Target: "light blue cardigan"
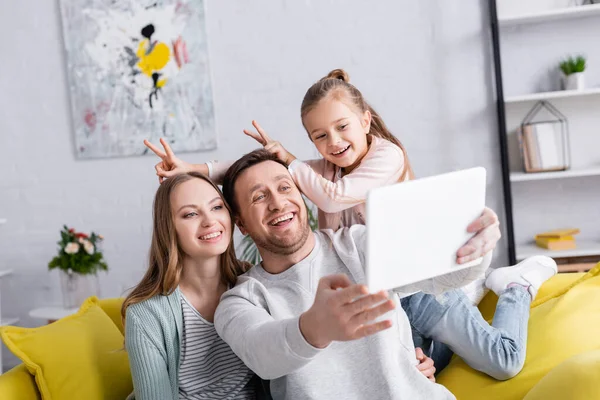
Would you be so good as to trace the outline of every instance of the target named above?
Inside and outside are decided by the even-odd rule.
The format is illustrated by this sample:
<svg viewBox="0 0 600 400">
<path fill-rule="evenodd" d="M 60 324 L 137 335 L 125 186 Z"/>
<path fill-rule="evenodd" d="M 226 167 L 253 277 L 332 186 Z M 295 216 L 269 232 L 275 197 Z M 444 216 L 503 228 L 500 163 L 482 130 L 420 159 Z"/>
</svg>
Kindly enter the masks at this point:
<svg viewBox="0 0 600 400">
<path fill-rule="evenodd" d="M 168 296 L 158 295 L 142 302 L 129 306 L 126 311 L 125 330 L 125 347 L 128 353 L 134 387 L 135 398 L 143 400 L 179 400 L 178 376 L 180 360 L 180 345 L 183 333 L 183 322 L 180 289 L 176 288 L 174 292 Z"/>
<path fill-rule="evenodd" d="M 125 330 L 125 347 L 128 353 L 131 372 L 133 380 L 135 397 L 139 400 L 179 400 L 179 392 L 178 377 L 180 361 L 180 345 L 183 339 L 183 315 L 181 303 L 181 292 L 178 286 L 169 296 L 157 295 L 140 303 L 129 306 L 126 311 Z M 258 391 L 256 399 L 271 400 L 268 381 L 261 381 L 261 387 Z M 132 395 L 127 399 L 134 399 Z"/>
</svg>

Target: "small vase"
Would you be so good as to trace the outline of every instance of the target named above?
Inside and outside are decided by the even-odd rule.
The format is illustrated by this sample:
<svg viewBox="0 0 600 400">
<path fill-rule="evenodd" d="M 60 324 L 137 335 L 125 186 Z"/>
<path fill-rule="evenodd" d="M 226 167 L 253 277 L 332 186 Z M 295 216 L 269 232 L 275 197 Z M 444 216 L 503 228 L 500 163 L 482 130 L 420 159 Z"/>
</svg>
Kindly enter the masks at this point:
<svg viewBox="0 0 600 400">
<path fill-rule="evenodd" d="M 585 87 L 585 76 L 583 72 L 579 72 L 581 73 L 576 73 L 565 76 L 563 74 L 563 86 L 564 90 L 583 90 Z"/>
<path fill-rule="evenodd" d="M 97 274 L 81 274 L 75 273 L 70 270 L 60 270 L 61 287 L 63 298 L 63 307 L 69 309 L 79 307 L 85 299 L 91 296 L 100 296 L 99 281 Z"/>
</svg>

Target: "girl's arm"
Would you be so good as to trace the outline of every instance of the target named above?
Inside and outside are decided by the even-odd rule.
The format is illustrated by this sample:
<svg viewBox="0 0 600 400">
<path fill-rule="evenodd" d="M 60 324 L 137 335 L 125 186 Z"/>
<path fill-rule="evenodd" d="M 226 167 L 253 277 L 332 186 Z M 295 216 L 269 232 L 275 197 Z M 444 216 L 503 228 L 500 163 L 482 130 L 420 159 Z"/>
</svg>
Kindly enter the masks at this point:
<svg viewBox="0 0 600 400">
<path fill-rule="evenodd" d="M 260 126 L 257 122 L 253 121 L 253 125 L 257 131 L 244 130 L 244 133 L 254 139 L 287 164 L 292 177 L 301 190 L 318 208 L 327 213 L 339 212 L 365 202 L 368 191 L 375 188 L 395 183 L 399 180 L 404 168 L 405 157 L 402 150 L 396 146 L 386 141 L 381 145 L 371 149 L 368 155 L 364 158 L 359 166 L 349 174 L 334 183 L 317 172 L 310 164 L 299 161 L 278 142 L 273 140 Z"/>
<path fill-rule="evenodd" d="M 349 174 L 340 179 L 335 183 L 324 177 L 313 169 L 310 164 L 295 160 L 290 164 L 289 169 L 294 180 L 301 190 L 318 208 L 327 213 L 339 212 L 365 202 L 368 191 L 375 188 L 392 184 L 399 180 L 404 168 L 404 155 L 401 149 L 391 145 L 373 149 L 358 167 Z"/>
<path fill-rule="evenodd" d="M 125 336 L 125 345 L 128 355 L 133 382 L 135 395 L 135 400 L 174 400 L 168 373 L 167 368 L 165 351 L 160 351 L 156 345 L 148 336 L 146 332 L 142 321 L 132 312 L 126 311 Z"/>
</svg>

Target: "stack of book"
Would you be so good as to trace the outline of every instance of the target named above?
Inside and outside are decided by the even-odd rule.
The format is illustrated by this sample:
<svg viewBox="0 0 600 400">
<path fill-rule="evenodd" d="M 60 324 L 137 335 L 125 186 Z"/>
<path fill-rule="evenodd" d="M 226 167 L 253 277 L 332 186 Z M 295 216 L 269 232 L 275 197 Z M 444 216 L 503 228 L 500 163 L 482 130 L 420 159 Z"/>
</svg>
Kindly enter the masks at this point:
<svg viewBox="0 0 600 400">
<path fill-rule="evenodd" d="M 576 229 L 568 229 L 554 230 L 541 233 L 535 236 L 535 242 L 539 247 L 551 250 L 567 250 L 576 248 L 576 243 L 574 235 L 578 234 L 581 230 L 574 228 Z"/>
</svg>

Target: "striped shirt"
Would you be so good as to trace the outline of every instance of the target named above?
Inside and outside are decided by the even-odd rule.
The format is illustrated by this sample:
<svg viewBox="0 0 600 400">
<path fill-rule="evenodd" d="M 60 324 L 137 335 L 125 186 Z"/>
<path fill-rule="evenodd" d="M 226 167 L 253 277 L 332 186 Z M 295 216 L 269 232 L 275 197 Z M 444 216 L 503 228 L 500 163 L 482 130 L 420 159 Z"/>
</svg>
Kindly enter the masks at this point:
<svg viewBox="0 0 600 400">
<path fill-rule="evenodd" d="M 204 319 L 199 313 L 182 294 L 181 299 L 183 315 L 183 339 L 181 349 L 181 361 L 179 373 L 179 393 L 180 399 L 188 400 L 205 399 L 256 399 L 256 379 L 253 379 L 254 375 L 217 334 L 213 324 Z"/>
</svg>

